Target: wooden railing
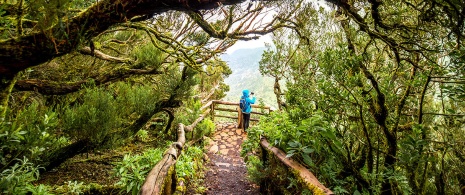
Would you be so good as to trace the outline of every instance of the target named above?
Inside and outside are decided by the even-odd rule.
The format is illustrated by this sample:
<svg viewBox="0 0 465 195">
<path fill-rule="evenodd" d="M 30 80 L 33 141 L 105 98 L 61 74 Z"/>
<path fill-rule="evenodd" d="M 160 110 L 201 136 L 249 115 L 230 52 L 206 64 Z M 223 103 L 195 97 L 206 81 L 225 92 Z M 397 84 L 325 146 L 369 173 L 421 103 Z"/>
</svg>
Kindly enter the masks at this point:
<svg viewBox="0 0 465 195">
<path fill-rule="evenodd" d="M 171 145 L 165 152 L 162 158 L 149 173 L 139 193 L 142 195 L 150 195 L 171 194 L 175 193 L 176 187 L 178 185 L 182 185 L 176 183 L 175 170 L 176 161 L 185 145 L 189 146 L 197 140 L 190 140 L 186 145 L 186 132 L 193 132 L 196 125 L 209 115 L 214 120 L 215 117 L 220 117 L 234 119 L 238 120 L 238 127 L 241 127 L 241 113 L 239 107 L 239 103 L 213 100 L 201 107 L 202 113 L 191 125 L 187 126 L 180 123 L 177 128 L 178 140 Z M 286 154 L 277 148 L 270 146 L 266 139 L 262 139 L 260 142 L 265 153 L 267 151 L 278 159 L 284 164 L 290 168 L 293 172 L 297 173 L 296 176 L 303 180 L 305 186 L 315 194 L 334 194 L 319 182 L 314 175 L 301 165 L 291 159 L 286 158 Z M 251 114 L 260 115 L 269 114 L 271 111 L 270 107 L 266 106 L 251 105 L 257 110 Z M 237 113 L 237 116 L 223 115 L 215 113 L 216 111 L 220 111 Z M 251 121 L 258 121 L 258 118 L 251 118 Z"/>
<path fill-rule="evenodd" d="M 213 100 L 205 105 L 204 107 L 211 107 L 212 119 L 214 120 L 215 117 L 227 118 L 232 119 L 236 119 L 237 121 L 237 127 L 242 127 L 242 112 L 240 112 L 239 103 L 240 102 L 229 102 L 225 101 Z M 259 121 L 259 119 L 255 116 L 259 115 L 263 115 L 268 114 L 272 111 L 270 107 L 268 106 L 262 106 L 254 104 L 251 104 L 252 108 L 256 108 L 251 112 L 251 117 L 250 121 Z M 217 111 L 231 112 L 236 114 L 236 116 L 218 114 Z"/>
<path fill-rule="evenodd" d="M 275 147 L 271 146 L 265 137 L 261 137 L 260 142 L 262 149 L 262 159 L 263 164 L 269 164 L 265 162 L 268 160 L 265 156 L 269 154 L 273 156 L 289 169 L 292 174 L 299 179 L 297 179 L 297 182 L 301 182 L 303 186 L 312 192 L 312 194 L 323 194 L 330 195 L 335 194 L 331 190 L 327 188 L 319 182 L 312 172 L 311 172 L 305 167 L 299 163 L 290 158 L 286 157 L 286 153 Z"/>
</svg>

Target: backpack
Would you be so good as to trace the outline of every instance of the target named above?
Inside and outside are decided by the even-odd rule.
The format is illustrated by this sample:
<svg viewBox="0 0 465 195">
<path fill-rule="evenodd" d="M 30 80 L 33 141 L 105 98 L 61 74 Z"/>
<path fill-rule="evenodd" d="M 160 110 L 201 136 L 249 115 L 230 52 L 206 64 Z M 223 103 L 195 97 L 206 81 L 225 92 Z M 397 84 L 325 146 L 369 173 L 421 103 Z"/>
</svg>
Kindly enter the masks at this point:
<svg viewBox="0 0 465 195">
<path fill-rule="evenodd" d="M 241 100 L 240 98 L 240 102 L 239 105 L 242 112 L 245 112 L 247 108 L 248 108 L 250 103 L 247 102 L 246 99 L 242 98 Z"/>
</svg>

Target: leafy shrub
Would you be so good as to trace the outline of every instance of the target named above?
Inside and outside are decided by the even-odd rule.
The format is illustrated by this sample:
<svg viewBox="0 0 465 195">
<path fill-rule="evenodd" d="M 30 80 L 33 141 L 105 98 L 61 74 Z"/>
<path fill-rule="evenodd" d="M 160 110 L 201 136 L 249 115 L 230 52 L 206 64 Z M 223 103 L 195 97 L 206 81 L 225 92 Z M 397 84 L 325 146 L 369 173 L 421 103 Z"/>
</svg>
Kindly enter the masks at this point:
<svg viewBox="0 0 465 195">
<path fill-rule="evenodd" d="M 176 163 L 176 175 L 179 177 L 183 178 L 187 181 L 194 179 L 196 175 L 202 166 L 202 162 L 203 152 L 201 148 L 197 147 L 188 147 L 179 158 Z"/>
<path fill-rule="evenodd" d="M 305 165 L 312 171 L 319 173 L 320 181 L 332 181 L 336 180 L 336 173 L 340 172 L 342 168 L 341 163 L 331 155 L 334 152 L 343 152 L 342 144 L 337 140 L 334 131 L 322 117 L 318 113 L 306 119 L 302 120 L 298 124 L 291 122 L 287 114 L 282 112 L 272 112 L 269 117 L 262 117 L 259 124 L 253 127 L 248 130 L 248 139 L 243 142 L 241 154 L 243 156 L 253 153 L 257 153 L 259 149 L 260 136 L 265 136 L 271 144 L 287 153 L 287 157 L 291 157 Z M 262 169 L 261 164 L 256 162 L 252 162 L 247 164 L 251 175 L 261 174 L 253 171 Z M 252 179 L 257 180 L 261 176 L 253 176 Z M 249 156 L 248 159 L 257 160 Z M 318 166 L 315 162 L 319 162 Z"/>
<path fill-rule="evenodd" d="M 127 193 L 131 192 L 133 195 L 138 193 L 144 181 L 147 174 L 162 158 L 163 151 L 160 149 L 150 149 L 142 154 L 138 155 L 130 155 L 132 154 L 125 155 L 122 161 L 117 163 L 114 169 L 115 176 L 120 177 L 120 179 L 116 185 L 122 186 L 121 190 Z"/>
<path fill-rule="evenodd" d="M 248 179 L 253 182 L 259 184 L 264 178 L 265 174 L 263 174 L 263 172 L 264 168 L 262 163 L 258 157 L 253 155 L 252 155 L 247 158 L 247 165 Z"/>
<path fill-rule="evenodd" d="M 159 96 L 151 86 L 139 85 L 132 86 L 125 83 L 119 83 L 112 86 L 110 90 L 99 88 L 88 89 L 80 103 L 75 105 L 64 108 L 63 115 L 63 126 L 66 132 L 74 138 L 79 140 L 84 139 L 90 139 L 93 145 L 98 145 L 105 139 L 117 139 L 127 137 L 127 132 L 121 132 L 123 126 L 129 125 L 140 116 L 152 112 L 156 104 L 147 102 L 158 102 Z"/>
<path fill-rule="evenodd" d="M 39 168 L 32 163 L 26 158 L 23 158 L 23 160 L 18 160 L 19 162 L 14 164 L 13 166 L 4 170 L 0 174 L 0 192 L 3 194 L 26 194 L 32 186 L 31 182 L 36 181 L 39 176 Z"/>
<path fill-rule="evenodd" d="M 64 111 L 63 118 L 64 123 L 63 124 L 65 131 L 74 138 L 79 140 L 88 138 L 93 144 L 99 144 L 103 138 L 119 125 L 117 106 L 112 95 L 102 89 L 98 89 L 87 90 L 84 96 L 81 104 L 78 104 L 72 107 L 66 107 Z"/>
<path fill-rule="evenodd" d="M 176 124 L 181 123 L 188 125 L 195 121 L 201 113 L 200 107 L 201 109 L 202 105 L 200 101 L 191 99 L 185 102 L 185 106 L 181 108 L 177 111 L 176 116 L 175 122 Z"/>
<path fill-rule="evenodd" d="M 204 188 L 200 186 L 200 180 L 203 176 L 203 151 L 201 148 L 192 146 L 187 148 L 179 158 L 176 163 L 176 174 L 178 178 L 178 181 L 182 180 L 186 182 L 188 189 L 196 189 L 198 194 L 203 192 Z"/>
<path fill-rule="evenodd" d="M 137 63 L 135 67 L 136 68 L 143 68 L 148 67 L 155 68 L 161 65 L 162 60 L 163 62 L 164 55 L 163 57 L 163 52 L 152 44 L 144 44 L 134 49 L 132 55 L 137 59 Z"/>
<path fill-rule="evenodd" d="M 136 133 L 136 137 L 142 141 L 144 141 L 144 142 L 148 140 L 149 136 L 148 131 L 146 130 L 140 130 Z"/>
<path fill-rule="evenodd" d="M 52 195 L 55 193 L 51 193 L 52 189 L 52 187 L 42 184 L 40 184 L 36 186 L 29 185 L 25 188 L 29 191 L 27 192 L 34 195 Z"/>
<path fill-rule="evenodd" d="M 3 169 L 12 166 L 13 161 L 16 159 L 26 158 L 36 164 L 41 163 L 41 158 L 49 151 L 67 144 L 67 139 L 63 137 L 57 137 L 56 134 L 58 121 L 57 114 L 50 110 L 43 109 L 37 102 L 33 102 L 33 103 L 17 113 L 16 116 L 9 116 L 15 119 L 9 119 L 0 122 L 0 164 L 4 166 Z"/>
<path fill-rule="evenodd" d="M 206 118 L 200 122 L 196 127 L 194 130 L 195 136 L 193 139 L 205 136 L 209 136 L 210 135 L 214 132 L 215 128 L 215 124 L 211 119 L 207 118 Z"/>
<path fill-rule="evenodd" d="M 113 92 L 116 96 L 116 104 L 119 108 L 118 111 L 122 117 L 122 118 L 131 117 L 135 114 L 136 116 L 151 112 L 155 108 L 155 103 L 159 101 L 161 94 L 154 89 L 152 85 L 131 85 L 127 83 L 121 83 L 114 84 L 114 92 Z"/>
</svg>

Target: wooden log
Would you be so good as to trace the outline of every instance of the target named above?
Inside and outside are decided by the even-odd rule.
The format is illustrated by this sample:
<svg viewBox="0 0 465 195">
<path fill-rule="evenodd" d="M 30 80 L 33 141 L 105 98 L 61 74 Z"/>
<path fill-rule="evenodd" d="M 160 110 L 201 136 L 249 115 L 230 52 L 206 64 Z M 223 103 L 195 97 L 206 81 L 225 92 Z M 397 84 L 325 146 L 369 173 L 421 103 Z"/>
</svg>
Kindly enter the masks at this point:
<svg viewBox="0 0 465 195">
<path fill-rule="evenodd" d="M 238 120 L 237 124 L 238 124 L 236 128 L 244 129 L 243 128 L 243 117 L 242 112 L 239 106 L 236 107 L 238 114 Z"/>
<path fill-rule="evenodd" d="M 176 190 L 172 188 L 174 182 L 172 176 L 174 170 L 174 166 L 186 140 L 185 137 L 184 125 L 180 123 L 178 126 L 178 140 L 171 145 L 165 152 L 162 159 L 156 165 L 149 173 L 146 178 L 144 183 L 141 188 L 139 192 L 140 195 L 151 195 L 168 194 L 172 194 Z"/>
<path fill-rule="evenodd" d="M 297 162 L 289 158 L 286 158 L 286 153 L 285 153 L 279 149 L 270 145 L 266 139 L 267 138 L 261 138 L 260 143 L 267 151 L 272 152 L 275 156 L 295 173 L 298 174 L 295 176 L 300 177 L 307 187 L 310 190 L 315 194 L 325 194 L 329 195 L 334 194 L 331 190 L 327 188 L 319 182 L 317 178 L 307 169 L 304 166 Z"/>
<path fill-rule="evenodd" d="M 209 107 L 213 104 L 213 101 L 209 101 L 209 102 L 200 108 L 200 110 L 203 110 Z"/>
<path fill-rule="evenodd" d="M 211 120 L 214 121 L 215 120 L 214 116 L 215 118 L 214 112 L 215 114 L 215 104 L 212 100 L 211 109 L 211 113 L 210 117 L 211 115 Z"/>
<path fill-rule="evenodd" d="M 167 177 L 169 172 L 169 169 L 175 164 L 176 160 L 172 155 L 165 155 L 149 173 L 143 185 L 140 190 L 139 194 L 142 195 L 156 195 L 160 194 L 164 191 L 163 187 L 168 187 L 163 184 L 165 183 L 169 183 L 165 181 L 167 180 L 165 179 L 170 179 L 172 177 Z"/>
</svg>

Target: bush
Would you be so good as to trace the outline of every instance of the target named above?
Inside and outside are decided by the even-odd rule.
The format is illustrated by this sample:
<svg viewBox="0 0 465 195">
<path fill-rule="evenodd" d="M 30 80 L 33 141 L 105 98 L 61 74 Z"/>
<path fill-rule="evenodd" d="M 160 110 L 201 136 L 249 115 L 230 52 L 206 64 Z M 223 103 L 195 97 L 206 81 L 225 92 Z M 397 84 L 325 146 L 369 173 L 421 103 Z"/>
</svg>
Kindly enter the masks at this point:
<svg viewBox="0 0 465 195">
<path fill-rule="evenodd" d="M 187 148 L 179 158 L 176 163 L 176 174 L 179 182 L 182 180 L 186 182 L 186 186 L 190 189 L 194 189 L 198 192 L 195 193 L 203 193 L 204 188 L 200 186 L 200 181 L 203 176 L 203 161 L 202 159 L 204 154 L 202 148 L 192 146 Z"/>
<path fill-rule="evenodd" d="M 215 124 L 211 119 L 207 118 L 203 120 L 198 124 L 197 125 L 194 130 L 195 137 L 192 139 L 196 139 L 205 136 L 210 136 L 215 130 Z"/>
<path fill-rule="evenodd" d="M 337 140 L 333 129 L 329 125 L 318 113 L 308 118 L 302 120 L 297 123 L 292 122 L 289 118 L 288 114 L 281 112 L 272 112 L 269 117 L 262 117 L 259 124 L 253 127 L 248 130 L 248 139 L 243 142 L 241 154 L 242 156 L 259 153 L 260 148 L 258 144 L 262 135 L 266 137 L 270 144 L 284 151 L 287 155 L 287 157 L 291 157 L 305 166 L 311 171 L 319 173 L 320 182 L 332 181 L 335 185 L 344 180 L 337 181 L 336 174 L 342 170 L 340 159 L 335 158 L 331 154 L 335 152 L 343 152 L 342 144 Z M 262 181 L 263 174 L 255 170 L 264 170 L 260 163 L 254 161 L 258 160 L 250 156 L 247 157 L 253 161 L 248 163 L 248 169 L 254 182 Z M 318 166 L 315 162 L 319 162 Z"/>
<path fill-rule="evenodd" d="M 183 153 L 177 161 L 176 164 L 176 175 L 181 178 L 183 178 L 187 181 L 192 180 L 196 178 L 198 172 L 202 166 L 202 161 L 203 153 L 202 149 L 201 149 L 197 147 L 188 147 L 187 150 L 183 151 Z"/>
<path fill-rule="evenodd" d="M 43 163 L 42 158 L 47 154 L 46 152 L 62 146 L 68 143 L 67 138 L 56 136 L 58 120 L 56 113 L 50 110 L 43 109 L 37 102 L 34 102 L 24 109 L 18 112 L 16 116 L 9 116 L 9 118 L 15 118 L 0 122 L 0 164 L 3 165 L 2 170 L 13 165 L 13 161 L 16 159 L 21 159 L 26 158 L 33 163 L 38 164 Z"/>
<path fill-rule="evenodd" d="M 119 125 L 117 106 L 112 95 L 101 89 L 86 90 L 88 92 L 84 95 L 82 103 L 74 106 L 65 108 L 63 116 L 63 125 L 66 133 L 67 133 L 77 140 L 88 139 L 94 144 L 99 144 L 103 138 Z"/>
<path fill-rule="evenodd" d="M 160 149 L 150 149 L 142 154 L 138 155 L 130 155 L 132 154 L 125 155 L 122 161 L 117 163 L 114 169 L 115 176 L 120 178 L 116 185 L 121 186 L 121 191 L 131 192 L 133 195 L 138 193 L 145 180 L 145 178 L 149 171 L 162 159 L 163 151 Z"/>
<path fill-rule="evenodd" d="M 112 144 L 115 142 L 110 140 L 123 139 L 134 135 L 128 135 L 128 132 L 124 132 L 123 126 L 129 125 L 142 115 L 153 112 L 155 104 L 158 100 L 159 96 L 152 87 L 141 85 L 132 86 L 125 83 L 119 83 L 111 86 L 111 90 L 100 88 L 85 89 L 87 90 L 80 103 L 75 105 L 64 108 L 63 115 L 63 126 L 66 132 L 75 139 L 80 140 L 85 139 L 89 139 L 93 145 L 99 145 L 106 139 L 108 143 Z"/>
<path fill-rule="evenodd" d="M 34 188 L 31 183 L 37 180 L 39 176 L 39 168 L 32 163 L 26 158 L 23 158 L 23 160 L 18 160 L 18 163 L 16 163 L 11 167 L 6 169 L 0 173 L 0 192 L 3 194 L 25 194 L 30 191 L 31 188 Z"/>
</svg>

